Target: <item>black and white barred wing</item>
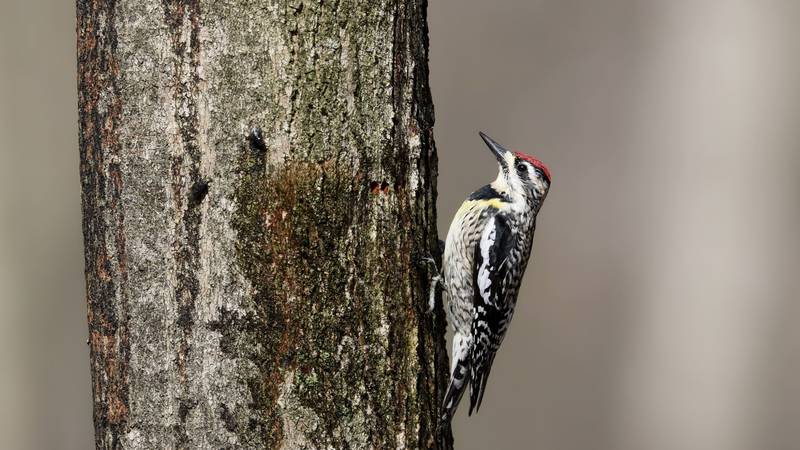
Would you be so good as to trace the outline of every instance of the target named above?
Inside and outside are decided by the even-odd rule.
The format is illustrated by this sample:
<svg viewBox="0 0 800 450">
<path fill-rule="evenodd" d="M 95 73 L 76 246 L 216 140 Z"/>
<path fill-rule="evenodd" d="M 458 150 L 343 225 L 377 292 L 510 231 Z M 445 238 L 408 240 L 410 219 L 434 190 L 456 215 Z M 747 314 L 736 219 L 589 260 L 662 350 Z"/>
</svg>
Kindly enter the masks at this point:
<svg viewBox="0 0 800 450">
<path fill-rule="evenodd" d="M 474 408 L 479 409 L 495 354 L 501 343 L 513 311 L 508 286 L 510 266 L 508 259 L 515 247 L 517 237 L 503 213 L 497 213 L 488 223 L 475 250 L 475 269 L 473 275 L 474 296 L 473 300 L 474 310 L 471 330 L 470 369 L 470 416 Z"/>
</svg>

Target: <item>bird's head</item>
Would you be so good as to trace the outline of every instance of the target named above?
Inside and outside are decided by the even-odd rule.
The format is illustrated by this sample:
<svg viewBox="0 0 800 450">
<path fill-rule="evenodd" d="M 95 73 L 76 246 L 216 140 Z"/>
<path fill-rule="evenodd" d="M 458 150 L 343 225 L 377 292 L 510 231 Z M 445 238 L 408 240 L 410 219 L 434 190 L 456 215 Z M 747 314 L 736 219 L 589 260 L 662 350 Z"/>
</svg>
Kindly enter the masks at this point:
<svg viewBox="0 0 800 450">
<path fill-rule="evenodd" d="M 540 206 L 547 194 L 551 183 L 551 175 L 547 166 L 538 159 L 521 152 L 515 152 L 507 149 L 482 132 L 481 136 L 498 161 L 499 169 L 498 179 L 492 184 L 495 188 L 513 196 L 522 196 L 532 205 Z"/>
</svg>

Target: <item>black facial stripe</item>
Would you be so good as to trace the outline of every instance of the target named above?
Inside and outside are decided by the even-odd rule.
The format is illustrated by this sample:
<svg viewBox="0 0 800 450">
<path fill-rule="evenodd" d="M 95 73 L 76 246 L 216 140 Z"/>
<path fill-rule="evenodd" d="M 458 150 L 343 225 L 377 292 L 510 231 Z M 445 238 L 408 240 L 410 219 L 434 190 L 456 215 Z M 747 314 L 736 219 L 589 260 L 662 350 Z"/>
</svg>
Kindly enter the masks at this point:
<svg viewBox="0 0 800 450">
<path fill-rule="evenodd" d="M 537 168 L 535 169 L 536 171 L 537 177 L 544 179 L 548 184 L 549 185 L 550 184 L 550 180 L 544 173 L 541 169 Z"/>
<path fill-rule="evenodd" d="M 528 167 L 530 164 L 518 158 L 515 161 L 515 169 L 518 175 L 522 180 L 526 180 L 530 179 L 530 171 Z"/>
</svg>

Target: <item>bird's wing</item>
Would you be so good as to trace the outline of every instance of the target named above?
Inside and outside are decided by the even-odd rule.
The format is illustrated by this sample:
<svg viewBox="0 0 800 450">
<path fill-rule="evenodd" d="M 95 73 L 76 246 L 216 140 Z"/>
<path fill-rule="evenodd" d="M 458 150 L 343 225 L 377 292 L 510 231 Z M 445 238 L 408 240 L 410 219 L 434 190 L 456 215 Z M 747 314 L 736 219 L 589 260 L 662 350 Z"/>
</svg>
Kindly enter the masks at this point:
<svg viewBox="0 0 800 450">
<path fill-rule="evenodd" d="M 510 268 L 507 258 L 515 244 L 517 238 L 504 214 L 500 212 L 489 219 L 475 250 L 475 268 L 473 274 L 473 318 L 471 330 L 472 342 L 470 353 L 471 367 L 470 416 L 474 408 L 479 409 L 496 350 L 498 349 L 512 312 L 507 286 Z"/>
</svg>

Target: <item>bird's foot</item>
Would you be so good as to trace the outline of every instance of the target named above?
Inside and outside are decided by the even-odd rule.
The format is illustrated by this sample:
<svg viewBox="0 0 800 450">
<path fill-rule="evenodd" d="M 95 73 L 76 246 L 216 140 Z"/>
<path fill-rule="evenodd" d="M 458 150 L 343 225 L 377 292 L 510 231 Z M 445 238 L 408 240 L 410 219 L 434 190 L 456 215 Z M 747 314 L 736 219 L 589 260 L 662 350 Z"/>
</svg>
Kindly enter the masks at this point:
<svg viewBox="0 0 800 450">
<path fill-rule="evenodd" d="M 430 268 L 432 268 L 433 275 L 429 276 L 430 283 L 428 307 L 427 313 L 431 313 L 435 310 L 436 304 L 436 291 L 440 284 L 444 287 L 441 273 L 435 260 L 431 256 L 421 258 L 421 262 Z"/>
</svg>

